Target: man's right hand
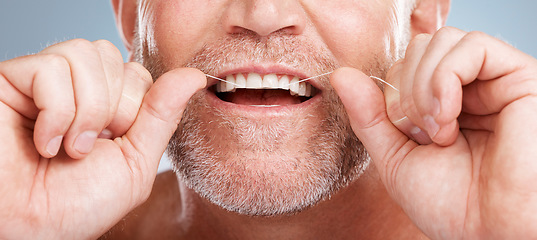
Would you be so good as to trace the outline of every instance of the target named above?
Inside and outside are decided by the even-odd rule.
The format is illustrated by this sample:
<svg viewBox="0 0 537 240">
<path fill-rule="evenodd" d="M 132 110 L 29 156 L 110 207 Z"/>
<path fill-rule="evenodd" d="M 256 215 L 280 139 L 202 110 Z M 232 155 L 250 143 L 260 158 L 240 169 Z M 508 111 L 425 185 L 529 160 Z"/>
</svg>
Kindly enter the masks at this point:
<svg viewBox="0 0 537 240">
<path fill-rule="evenodd" d="M 72 239 L 95 238 L 105 232 L 131 210 L 148 198 L 156 174 L 159 160 L 175 130 L 188 101 L 193 94 L 206 85 L 206 78 L 200 71 L 189 69 L 178 69 L 165 74 L 154 84 L 148 71 L 137 63 L 123 63 L 121 54 L 111 43 L 104 41 L 71 40 L 47 48 L 38 54 L 0 62 L 0 181 L 4 183 L 0 187 L 0 239 Z"/>
</svg>

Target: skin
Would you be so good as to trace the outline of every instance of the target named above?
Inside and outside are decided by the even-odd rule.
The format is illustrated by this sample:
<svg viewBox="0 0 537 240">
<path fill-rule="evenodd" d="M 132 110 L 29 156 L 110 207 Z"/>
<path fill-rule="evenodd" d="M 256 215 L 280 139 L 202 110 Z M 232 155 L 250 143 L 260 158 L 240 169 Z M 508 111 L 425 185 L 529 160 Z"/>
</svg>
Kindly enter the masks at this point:
<svg viewBox="0 0 537 240">
<path fill-rule="evenodd" d="M 0 238 L 9 239 L 64 239 L 97 238 L 119 223 L 106 237 L 115 238 L 263 238 L 414 239 L 425 236 L 435 239 L 525 239 L 537 237 L 535 210 L 535 156 L 532 144 L 537 132 L 536 121 L 537 60 L 490 36 L 447 28 L 436 31 L 446 14 L 448 1 L 420 1 L 412 13 L 408 27 L 413 38 L 404 57 L 392 66 L 385 79 L 401 91 L 387 89 L 383 94 L 372 80 L 360 71 L 363 59 L 379 52 L 397 59 L 402 39 L 395 36 L 394 22 L 380 19 L 377 13 L 389 6 L 363 1 L 348 2 L 341 8 L 335 4 L 316 11 L 312 6 L 323 6 L 315 1 L 221 1 L 214 3 L 220 8 L 199 8 L 200 2 L 153 1 L 163 22 L 153 29 L 159 46 L 171 55 L 166 57 L 172 66 L 186 61 L 202 43 L 243 28 L 265 36 L 290 25 L 293 34 L 302 34 L 327 47 L 343 67 L 333 73 L 329 81 L 345 106 L 353 130 L 371 155 L 373 163 L 360 178 L 327 200 L 299 213 L 268 218 L 251 217 L 226 211 L 202 199 L 170 173 L 155 176 L 159 159 L 172 135 L 191 96 L 208 85 L 204 75 L 197 70 L 181 68 L 165 73 L 154 84 L 147 70 L 137 63 L 123 63 L 117 49 L 106 41 L 73 40 L 52 46 L 38 54 L 14 59 L 0 63 L 0 122 L 0 139 L 9 139 L 0 146 L 0 179 L 7 183 L 2 185 Z M 118 0 L 113 2 L 127 46 L 132 47 L 135 12 L 134 1 Z M 301 16 L 305 18 L 263 18 L 271 21 L 258 21 L 263 16 L 268 17 L 273 9 L 291 9 L 283 16 Z M 216 21 L 213 16 L 224 9 L 220 14 L 239 13 L 239 22 Z M 187 21 L 198 24 L 177 36 L 173 30 Z M 169 9 L 180 6 L 190 8 L 184 16 L 172 15 Z M 364 14 L 335 18 L 329 16 L 344 16 L 345 9 L 361 9 Z M 311 13 L 325 14 L 316 20 Z M 269 4 L 262 8 L 255 8 L 256 4 Z M 186 52 L 180 43 L 190 47 Z M 180 35 L 184 41 L 174 41 Z M 336 38 L 344 33 L 349 37 Z"/>
</svg>

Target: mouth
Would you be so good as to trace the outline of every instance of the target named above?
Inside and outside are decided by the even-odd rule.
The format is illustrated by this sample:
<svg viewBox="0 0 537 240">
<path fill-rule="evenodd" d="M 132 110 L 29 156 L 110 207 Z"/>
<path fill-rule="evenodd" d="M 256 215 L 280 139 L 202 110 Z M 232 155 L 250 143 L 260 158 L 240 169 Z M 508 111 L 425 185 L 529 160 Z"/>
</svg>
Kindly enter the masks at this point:
<svg viewBox="0 0 537 240">
<path fill-rule="evenodd" d="M 220 100 L 234 104 L 261 107 L 274 107 L 300 104 L 308 101 L 320 93 L 321 91 L 308 82 L 299 82 L 300 78 L 297 76 L 282 74 L 269 74 L 263 75 L 256 73 L 239 73 L 227 75 L 223 78 L 227 82 L 219 81 L 210 88 Z"/>
</svg>

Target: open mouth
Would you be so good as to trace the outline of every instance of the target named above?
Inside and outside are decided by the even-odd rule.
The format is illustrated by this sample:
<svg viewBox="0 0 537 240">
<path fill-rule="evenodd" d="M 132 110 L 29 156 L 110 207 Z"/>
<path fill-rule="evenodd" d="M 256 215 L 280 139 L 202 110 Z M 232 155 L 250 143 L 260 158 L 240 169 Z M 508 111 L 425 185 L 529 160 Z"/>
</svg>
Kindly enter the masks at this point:
<svg viewBox="0 0 537 240">
<path fill-rule="evenodd" d="M 282 106 L 294 104 L 299 104 L 307 101 L 319 93 L 319 90 L 314 87 L 310 84 L 306 82 L 299 82 L 299 77 L 281 74 L 272 74 L 262 75 L 255 73 L 240 73 L 226 76 L 225 78 L 226 82 L 220 81 L 212 88 L 217 97 L 224 101 L 242 105 L 261 106 Z"/>
</svg>

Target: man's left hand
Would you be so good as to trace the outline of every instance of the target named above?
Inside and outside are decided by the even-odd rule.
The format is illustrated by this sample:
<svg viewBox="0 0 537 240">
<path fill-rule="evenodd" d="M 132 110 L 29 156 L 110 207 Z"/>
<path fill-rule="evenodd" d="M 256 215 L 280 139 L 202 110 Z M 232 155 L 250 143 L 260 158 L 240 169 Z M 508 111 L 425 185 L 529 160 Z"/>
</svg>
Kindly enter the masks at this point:
<svg viewBox="0 0 537 240">
<path fill-rule="evenodd" d="M 345 68 L 337 70 L 332 76 L 331 81 L 343 102 L 349 115 L 353 129 L 368 151 L 389 193 L 419 228 L 430 237 L 436 239 L 522 239 L 537 238 L 537 161 L 536 139 L 537 135 L 537 60 L 490 36 L 476 32 L 467 33 L 453 28 L 443 28 L 433 35 L 418 35 L 409 45 L 405 58 L 395 64 L 387 75 L 387 81 L 397 87 L 401 92 L 386 88 L 384 94 L 370 78 L 356 69 Z"/>
</svg>

